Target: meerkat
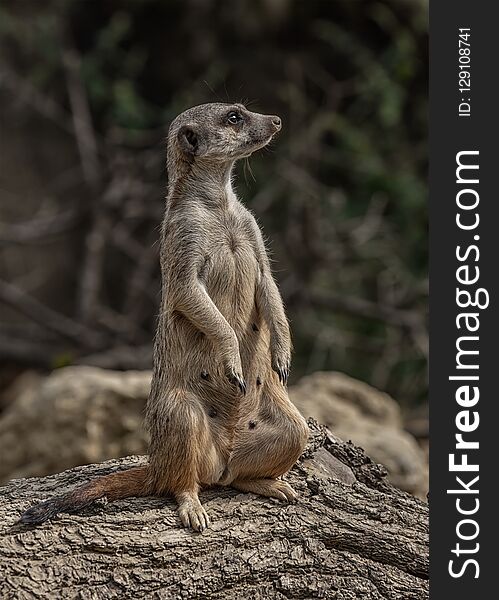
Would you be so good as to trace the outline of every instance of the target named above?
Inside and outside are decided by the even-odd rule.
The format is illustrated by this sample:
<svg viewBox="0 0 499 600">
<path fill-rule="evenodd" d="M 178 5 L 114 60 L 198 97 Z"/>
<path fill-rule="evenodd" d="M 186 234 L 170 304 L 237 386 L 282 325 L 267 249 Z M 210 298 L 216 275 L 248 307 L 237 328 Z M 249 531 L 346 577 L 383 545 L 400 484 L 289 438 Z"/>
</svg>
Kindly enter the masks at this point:
<svg viewBox="0 0 499 600">
<path fill-rule="evenodd" d="M 220 485 L 286 501 L 296 500 L 295 491 L 279 477 L 287 472 L 301 455 L 308 438 L 308 425 L 288 397 L 287 387 L 291 358 L 291 335 L 282 300 L 272 274 L 262 234 L 254 216 L 238 200 L 232 188 L 232 173 L 235 162 L 266 146 L 281 129 L 280 117 L 255 113 L 238 104 L 211 103 L 190 108 L 176 117 L 169 129 L 167 151 L 168 190 L 161 234 L 160 258 L 162 277 L 162 294 L 153 357 L 153 378 L 146 410 L 146 424 L 150 437 L 149 464 L 100 477 L 69 493 L 34 506 L 21 515 L 21 523 L 38 524 L 63 511 L 74 512 L 105 496 L 110 501 L 131 496 L 172 495 L 176 500 L 182 525 L 202 532 L 209 524 L 209 518 L 197 495 L 205 487 Z"/>
</svg>

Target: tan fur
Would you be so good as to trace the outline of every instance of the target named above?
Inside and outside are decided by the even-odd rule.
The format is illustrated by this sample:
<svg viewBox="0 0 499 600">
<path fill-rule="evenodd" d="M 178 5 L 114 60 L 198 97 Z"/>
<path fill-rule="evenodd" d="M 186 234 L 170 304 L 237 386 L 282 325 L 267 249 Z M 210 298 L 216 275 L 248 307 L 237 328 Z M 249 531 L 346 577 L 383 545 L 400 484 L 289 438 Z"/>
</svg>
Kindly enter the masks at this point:
<svg viewBox="0 0 499 600">
<path fill-rule="evenodd" d="M 249 112 L 242 105 L 216 104 L 198 105 L 175 118 L 169 130 L 167 159 L 169 186 L 161 237 L 162 296 L 155 342 L 153 380 L 146 413 L 146 422 L 151 437 L 149 469 L 143 491 L 174 495 L 179 503 L 179 513 L 183 524 L 202 531 L 210 521 L 199 501 L 198 492 L 202 486 L 233 484 L 236 488 L 282 499 L 294 499 L 294 494 L 287 484 L 274 481 L 292 467 L 306 444 L 309 429 L 303 418 L 289 400 L 286 388 L 291 356 L 290 332 L 279 291 L 272 276 L 261 232 L 253 216 L 236 198 L 231 186 L 231 173 L 235 161 L 266 145 L 280 128 L 280 118 Z M 237 113 L 242 119 L 236 123 L 230 123 L 231 113 Z M 113 490 L 119 487 L 118 498 L 123 491 L 117 481 L 111 481 Z M 107 495 L 117 495 L 110 489 Z"/>
<path fill-rule="evenodd" d="M 186 493 L 189 502 L 196 498 L 199 486 L 246 481 L 239 489 L 268 490 L 260 480 L 278 477 L 287 471 L 297 459 L 307 440 L 308 427 L 289 399 L 285 387 L 291 354 L 290 333 L 281 298 L 271 272 L 261 232 L 252 214 L 237 199 L 231 187 L 231 171 L 235 160 L 265 145 L 281 127 L 276 117 L 251 113 L 241 106 L 212 104 L 193 108 L 180 115 L 171 126 L 168 141 L 169 189 L 161 239 L 161 257 L 163 292 L 156 340 L 153 386 L 147 409 L 147 421 L 152 438 L 150 464 L 153 482 L 162 492 Z M 178 137 L 187 127 L 194 142 L 193 150 L 184 148 Z M 235 127 L 225 123 L 231 110 L 240 113 L 245 122 Z M 247 387 L 245 395 L 231 381 Z M 259 480 L 252 488 L 250 480 Z"/>
</svg>

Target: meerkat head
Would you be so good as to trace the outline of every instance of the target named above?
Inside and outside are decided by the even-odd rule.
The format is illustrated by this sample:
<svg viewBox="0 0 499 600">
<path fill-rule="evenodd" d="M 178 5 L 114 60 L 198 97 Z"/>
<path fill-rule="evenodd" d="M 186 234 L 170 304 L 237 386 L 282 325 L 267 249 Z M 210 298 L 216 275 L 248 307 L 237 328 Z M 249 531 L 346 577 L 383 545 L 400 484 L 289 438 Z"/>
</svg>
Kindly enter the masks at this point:
<svg viewBox="0 0 499 600">
<path fill-rule="evenodd" d="M 265 115 L 249 111 L 241 104 L 210 103 L 194 107 L 180 114 L 173 122 L 170 128 L 168 141 L 169 153 L 174 153 L 178 158 L 182 157 L 190 162 L 230 162 L 249 156 L 255 151 L 266 146 L 281 128 L 281 119 L 275 115 Z"/>
</svg>

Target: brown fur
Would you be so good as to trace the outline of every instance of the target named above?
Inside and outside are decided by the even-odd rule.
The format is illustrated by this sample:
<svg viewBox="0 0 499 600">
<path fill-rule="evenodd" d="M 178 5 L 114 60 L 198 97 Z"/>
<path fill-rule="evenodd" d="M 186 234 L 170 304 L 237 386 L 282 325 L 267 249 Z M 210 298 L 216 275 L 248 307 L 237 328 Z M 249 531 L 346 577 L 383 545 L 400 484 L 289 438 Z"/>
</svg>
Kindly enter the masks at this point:
<svg viewBox="0 0 499 600">
<path fill-rule="evenodd" d="M 151 438 L 149 466 L 138 475 L 128 471 L 98 479 L 72 494 L 94 499 L 104 495 L 110 499 L 153 493 L 174 495 L 179 503 L 179 514 L 184 524 L 200 531 L 208 525 L 209 519 L 198 499 L 200 487 L 218 484 L 282 499 L 292 499 L 296 496 L 288 484 L 274 479 L 285 473 L 297 459 L 306 444 L 308 429 L 304 420 L 288 398 L 286 387 L 291 355 L 290 333 L 281 298 L 271 272 L 261 232 L 253 216 L 235 197 L 231 184 L 231 173 L 235 161 L 266 145 L 280 128 L 280 118 L 250 112 L 241 105 L 217 104 L 199 105 L 180 114 L 171 125 L 168 140 L 168 162 L 169 187 L 161 236 L 162 297 L 155 343 L 153 382 L 146 413 L 146 422 Z"/>
</svg>

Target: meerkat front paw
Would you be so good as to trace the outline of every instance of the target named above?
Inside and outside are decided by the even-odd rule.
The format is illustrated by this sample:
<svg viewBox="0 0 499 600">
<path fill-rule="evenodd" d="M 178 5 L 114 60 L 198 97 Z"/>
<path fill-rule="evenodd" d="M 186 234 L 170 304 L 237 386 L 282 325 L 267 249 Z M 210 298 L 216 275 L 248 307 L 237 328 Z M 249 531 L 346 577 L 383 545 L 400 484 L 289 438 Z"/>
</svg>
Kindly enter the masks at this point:
<svg viewBox="0 0 499 600">
<path fill-rule="evenodd" d="M 244 396 L 246 393 L 246 383 L 240 374 L 233 372 L 229 372 L 231 373 L 227 373 L 227 377 L 231 384 L 232 384 L 238 387 L 241 392 L 242 392 Z"/>
<path fill-rule="evenodd" d="M 277 373 L 280 382 L 284 385 L 286 385 L 289 377 L 290 369 L 290 363 L 291 361 L 289 355 L 281 356 L 272 354 L 272 361 L 271 365 L 273 370 Z"/>
<path fill-rule="evenodd" d="M 242 368 L 239 359 L 238 364 L 230 363 L 226 365 L 225 372 L 227 378 L 231 384 L 237 386 L 242 393 L 246 395 L 246 383 L 243 377 L 242 372 Z"/>
</svg>

